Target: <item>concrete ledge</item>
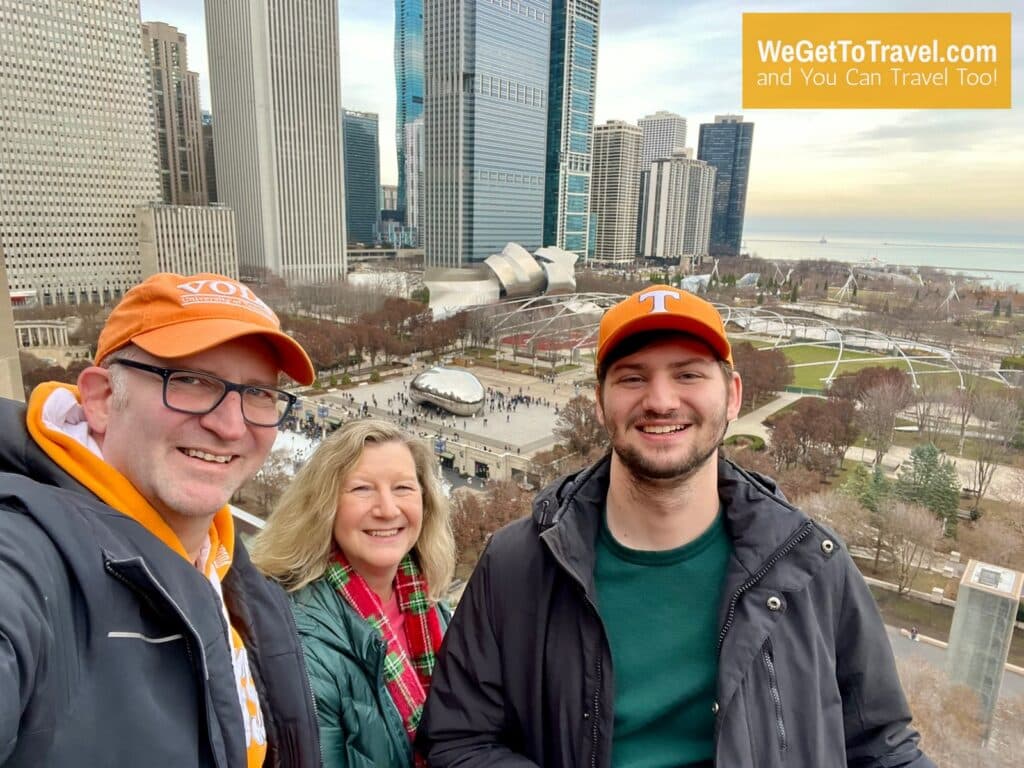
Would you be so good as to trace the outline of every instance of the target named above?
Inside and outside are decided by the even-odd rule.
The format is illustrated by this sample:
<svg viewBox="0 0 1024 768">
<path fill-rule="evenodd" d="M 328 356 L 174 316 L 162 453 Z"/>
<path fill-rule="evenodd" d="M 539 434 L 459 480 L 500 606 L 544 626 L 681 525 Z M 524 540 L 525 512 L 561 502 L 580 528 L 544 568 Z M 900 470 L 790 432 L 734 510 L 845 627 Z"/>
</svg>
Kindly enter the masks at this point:
<svg viewBox="0 0 1024 768">
<path fill-rule="evenodd" d="M 916 641 L 923 643 L 945 650 L 948 648 L 948 643 L 919 633 Z M 1004 666 L 1005 670 L 1024 677 L 1024 668 L 1007 662 Z M 899 634 L 906 639 L 910 640 L 910 630 L 903 628 L 899 628 Z"/>
</svg>

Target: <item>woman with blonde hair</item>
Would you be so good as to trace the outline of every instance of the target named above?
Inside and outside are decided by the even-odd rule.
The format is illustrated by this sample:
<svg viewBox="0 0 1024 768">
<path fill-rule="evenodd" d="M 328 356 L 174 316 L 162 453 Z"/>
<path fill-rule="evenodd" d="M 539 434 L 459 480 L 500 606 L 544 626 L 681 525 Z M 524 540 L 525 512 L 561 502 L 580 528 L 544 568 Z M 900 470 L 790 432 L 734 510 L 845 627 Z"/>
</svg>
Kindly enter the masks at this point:
<svg viewBox="0 0 1024 768">
<path fill-rule="evenodd" d="M 251 549 L 254 563 L 288 591 L 318 710 L 323 764 L 325 768 L 424 765 L 413 753 L 412 743 L 429 687 L 433 665 L 450 614 L 438 601 L 453 576 L 455 556 L 447 502 L 441 489 L 436 459 L 425 443 L 383 420 L 356 420 L 341 427 L 321 444 L 290 484 Z"/>
</svg>

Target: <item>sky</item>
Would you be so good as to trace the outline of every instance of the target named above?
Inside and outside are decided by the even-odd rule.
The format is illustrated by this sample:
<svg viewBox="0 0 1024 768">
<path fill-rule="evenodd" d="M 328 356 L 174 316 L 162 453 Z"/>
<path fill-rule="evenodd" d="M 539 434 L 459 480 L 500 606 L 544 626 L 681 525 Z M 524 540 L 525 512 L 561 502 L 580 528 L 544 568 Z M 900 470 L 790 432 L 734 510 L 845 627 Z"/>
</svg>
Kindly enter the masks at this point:
<svg viewBox="0 0 1024 768">
<path fill-rule="evenodd" d="M 713 121 L 715 114 L 741 114 L 755 125 L 746 214 L 746 232 L 812 233 L 862 232 L 1022 240 L 1024 232 L 1024 0 L 951 2 L 911 0 L 731 2 L 723 0 L 602 0 L 595 117 L 598 124 L 610 119 L 635 120 L 663 108 L 688 118 L 687 145 L 696 148 L 700 123 Z M 998 110 L 742 110 L 741 14 L 753 12 L 1013 12 L 1013 108 Z M 394 134 L 395 98 L 393 55 L 394 7 L 388 0 L 339 0 L 342 102 L 346 108 L 379 113 L 382 183 L 397 183 Z M 169 22 L 187 35 L 189 68 L 200 73 L 202 107 L 211 109 L 202 0 L 140 0 L 142 20 Z"/>
</svg>

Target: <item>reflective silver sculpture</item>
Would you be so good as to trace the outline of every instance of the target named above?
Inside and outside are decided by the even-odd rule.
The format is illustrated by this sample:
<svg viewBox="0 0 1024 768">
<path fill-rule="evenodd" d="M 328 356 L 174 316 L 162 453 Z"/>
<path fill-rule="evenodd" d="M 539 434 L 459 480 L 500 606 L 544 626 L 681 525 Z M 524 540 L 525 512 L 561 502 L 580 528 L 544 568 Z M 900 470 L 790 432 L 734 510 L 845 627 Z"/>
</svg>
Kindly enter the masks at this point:
<svg viewBox="0 0 1024 768">
<path fill-rule="evenodd" d="M 470 416 L 482 411 L 486 392 L 477 377 L 467 370 L 459 368 L 435 366 L 417 375 L 410 384 L 409 397 L 415 403 L 430 403 L 453 414 L 461 416 Z"/>
</svg>

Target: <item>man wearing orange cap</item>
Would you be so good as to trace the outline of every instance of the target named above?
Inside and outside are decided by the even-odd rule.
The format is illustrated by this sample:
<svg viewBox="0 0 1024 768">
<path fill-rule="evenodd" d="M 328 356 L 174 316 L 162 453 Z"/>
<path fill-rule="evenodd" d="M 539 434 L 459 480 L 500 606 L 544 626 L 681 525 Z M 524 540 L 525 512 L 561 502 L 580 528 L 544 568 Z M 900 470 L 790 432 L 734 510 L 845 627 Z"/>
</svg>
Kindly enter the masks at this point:
<svg viewBox="0 0 1024 768">
<path fill-rule="evenodd" d="M 304 350 L 282 330 L 275 314 L 248 287 L 215 273 L 186 276 L 162 273 L 131 289 L 112 311 L 99 338 L 94 366 L 82 371 L 76 387 L 52 382 L 36 386 L 27 405 L 0 401 L 0 582 L 0 766 L 215 766 L 235 768 L 262 766 L 320 766 L 316 721 L 300 649 L 285 594 L 257 573 L 234 529 L 227 501 L 263 464 L 296 397 L 278 387 L 280 373 L 307 385 L 315 374 Z"/>
<path fill-rule="evenodd" d="M 745 471 L 717 455 L 728 424 L 740 412 L 741 386 L 721 317 L 711 304 L 678 289 L 656 284 L 610 307 L 601 320 L 597 351 L 597 416 L 610 436 L 610 454 L 589 468 L 557 481 L 538 495 L 533 514 L 494 534 L 472 576 L 444 641 L 417 741 L 433 767 L 502 766 L 672 768 L 830 768 L 935 767 L 921 752 L 894 666 L 892 651 L 873 599 L 848 554 L 833 534 L 787 503 L 770 479 Z"/>
</svg>

